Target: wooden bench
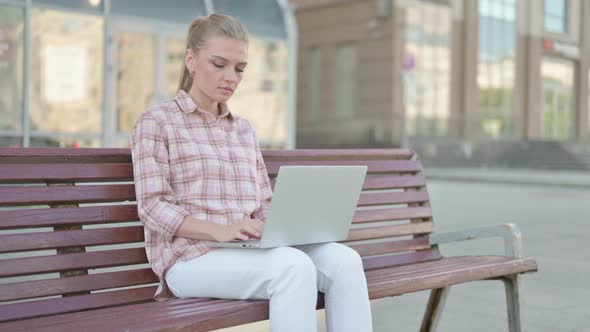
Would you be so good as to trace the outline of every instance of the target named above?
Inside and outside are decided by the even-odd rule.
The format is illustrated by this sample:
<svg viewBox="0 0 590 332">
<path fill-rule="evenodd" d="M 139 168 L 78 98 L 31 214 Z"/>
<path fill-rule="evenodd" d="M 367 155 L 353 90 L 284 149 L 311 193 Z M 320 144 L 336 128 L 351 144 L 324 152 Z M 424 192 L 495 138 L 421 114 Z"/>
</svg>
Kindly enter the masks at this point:
<svg viewBox="0 0 590 332">
<path fill-rule="evenodd" d="M 147 264 L 143 243 L 143 232 L 136 210 L 130 149 L 30 149 L 2 148 L 0 155 L 0 331 L 138 331 L 171 330 L 206 331 L 268 319 L 268 301 L 252 301 L 199 298 L 156 302 L 152 300 L 157 279 Z M 359 150 L 267 150 L 263 152 L 271 180 L 275 177 L 281 165 L 368 165 L 369 171 L 348 238 L 343 242 L 357 250 L 363 258 L 371 300 L 425 290 L 432 290 L 424 315 L 421 331 L 434 331 L 450 286 L 476 280 L 501 280 L 505 284 L 510 331 L 521 331 L 519 287 L 521 273 L 537 271 L 535 259 L 522 257 L 521 235 L 516 226 L 511 224 L 446 234 L 433 233 L 433 218 L 421 165 L 413 151 L 400 149 L 363 149 Z M 438 244 L 482 237 L 501 237 L 505 239 L 506 256 L 477 256 L 443 257 L 438 248 Z M 320 292 L 317 308 L 323 308 L 323 296 Z"/>
</svg>

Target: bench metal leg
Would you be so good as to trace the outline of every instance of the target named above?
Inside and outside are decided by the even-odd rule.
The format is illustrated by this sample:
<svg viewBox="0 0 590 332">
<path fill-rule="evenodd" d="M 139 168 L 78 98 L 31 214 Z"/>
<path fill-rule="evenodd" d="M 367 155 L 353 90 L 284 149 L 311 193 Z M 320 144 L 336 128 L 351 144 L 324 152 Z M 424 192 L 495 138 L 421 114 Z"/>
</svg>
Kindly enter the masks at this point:
<svg viewBox="0 0 590 332">
<path fill-rule="evenodd" d="M 522 285 L 519 275 L 513 275 L 511 276 L 507 276 L 502 279 L 504 283 L 505 287 L 507 303 L 508 319 L 509 332 L 519 332 L 523 331 L 522 322 L 522 317 L 520 297 L 520 293 Z"/>
<path fill-rule="evenodd" d="M 422 325 L 420 329 L 421 332 L 434 332 L 436 329 L 443 311 L 446 300 L 450 287 L 446 287 L 444 288 L 438 288 L 432 290 L 430 296 L 423 319 Z"/>
</svg>

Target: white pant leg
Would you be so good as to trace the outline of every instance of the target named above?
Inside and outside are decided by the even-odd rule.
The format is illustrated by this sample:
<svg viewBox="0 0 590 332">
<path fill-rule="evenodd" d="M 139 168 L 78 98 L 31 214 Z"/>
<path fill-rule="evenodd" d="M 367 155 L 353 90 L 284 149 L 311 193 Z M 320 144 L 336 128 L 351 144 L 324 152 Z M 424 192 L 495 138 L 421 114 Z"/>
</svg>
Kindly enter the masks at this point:
<svg viewBox="0 0 590 332">
<path fill-rule="evenodd" d="M 366 279 L 360 256 L 354 249 L 340 243 L 332 242 L 328 243 L 293 246 L 308 254 L 316 266 L 317 274 L 318 289 L 325 294 L 325 302 L 327 332 L 372 332 L 372 317 Z"/>
<path fill-rule="evenodd" d="M 270 324 L 272 332 L 286 332 L 317 331 L 316 307 L 317 297 L 317 289 L 316 270 L 310 257 L 300 250 L 288 246 L 269 249 L 218 248 L 194 259 L 184 262 L 180 261 L 173 266 L 166 275 L 166 280 L 172 292 L 179 297 L 207 297 L 233 299 L 270 299 Z"/>
</svg>

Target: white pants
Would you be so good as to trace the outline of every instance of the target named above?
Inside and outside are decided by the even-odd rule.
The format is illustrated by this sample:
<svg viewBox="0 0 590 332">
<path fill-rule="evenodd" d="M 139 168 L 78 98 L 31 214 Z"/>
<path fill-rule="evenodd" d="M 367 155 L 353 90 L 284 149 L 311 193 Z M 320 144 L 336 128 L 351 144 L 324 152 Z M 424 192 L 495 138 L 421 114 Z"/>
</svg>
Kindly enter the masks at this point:
<svg viewBox="0 0 590 332">
<path fill-rule="evenodd" d="M 230 299 L 270 299 L 270 326 L 272 332 L 317 332 L 316 310 L 317 290 L 325 293 L 325 303 L 327 332 L 372 332 L 372 319 L 365 275 L 360 257 L 356 251 L 342 244 L 333 242 L 328 243 L 264 249 L 218 248 L 189 261 L 178 261 L 167 273 L 166 280 L 172 292 L 178 297 L 208 297 Z"/>
</svg>

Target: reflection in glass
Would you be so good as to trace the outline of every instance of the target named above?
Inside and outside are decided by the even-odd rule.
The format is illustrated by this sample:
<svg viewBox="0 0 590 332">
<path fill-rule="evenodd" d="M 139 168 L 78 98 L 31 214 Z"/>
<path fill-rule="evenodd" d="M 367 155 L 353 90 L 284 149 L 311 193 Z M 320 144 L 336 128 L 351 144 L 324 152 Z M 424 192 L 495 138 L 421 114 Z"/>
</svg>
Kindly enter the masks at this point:
<svg viewBox="0 0 590 332">
<path fill-rule="evenodd" d="M 287 65 L 288 55 L 286 42 L 282 40 L 263 40 L 250 35 L 248 63 L 242 82 L 228 103 L 232 111 L 248 119 L 256 129 L 259 140 L 264 147 L 283 147 L 286 141 L 287 95 Z"/>
<path fill-rule="evenodd" d="M 357 105 L 357 70 L 358 66 L 357 55 L 357 47 L 354 45 L 341 45 L 335 48 L 334 73 L 334 87 L 333 96 L 334 114 L 341 118 L 349 118 L 353 116 Z"/>
<path fill-rule="evenodd" d="M 573 138 L 574 134 L 573 122 L 574 116 L 573 98 L 574 92 L 574 63 L 569 60 L 558 59 L 549 57 L 544 57 L 541 64 L 542 86 L 543 101 L 541 119 L 541 137 L 545 139 L 564 140 Z"/>
<path fill-rule="evenodd" d="M 478 72 L 477 76 L 479 92 L 479 106 L 478 117 L 480 132 L 483 136 L 491 138 L 509 137 L 513 135 L 514 86 L 515 72 L 516 26 L 516 5 L 514 1 L 496 0 L 479 0 L 479 39 L 478 62 Z"/>
<path fill-rule="evenodd" d="M 308 95 L 308 110 L 307 112 L 309 121 L 316 121 L 321 111 L 322 85 L 322 78 L 321 55 L 320 48 L 315 47 L 310 49 L 308 53 L 309 58 L 308 87 L 307 93 Z"/>
<path fill-rule="evenodd" d="M 31 18 L 31 66 L 29 86 L 30 96 L 30 126 L 33 131 L 100 134 L 102 125 L 103 73 L 103 17 L 33 8 Z"/>
<path fill-rule="evenodd" d="M 548 31 L 559 33 L 567 33 L 567 0 L 544 0 L 544 28 Z"/>
<path fill-rule="evenodd" d="M 32 136 L 30 139 L 30 147 L 48 147 L 71 148 L 94 148 L 101 147 L 101 140 L 99 137 L 95 138 L 62 137 L 58 136 Z"/>
<path fill-rule="evenodd" d="M 23 21 L 24 14 L 22 8 L 0 5 L 0 114 L 0 130 L 5 131 L 20 131 L 22 127 L 23 83 Z M 7 141 L 7 143 L 1 142 L 0 146 L 4 146 L 13 144 Z"/>
<path fill-rule="evenodd" d="M 22 137 L 14 136 L 10 136 L 0 135 L 0 147 L 22 147 Z"/>
<path fill-rule="evenodd" d="M 185 67 L 184 63 L 185 47 L 185 41 L 178 38 L 167 38 L 166 41 L 165 73 L 166 77 L 165 87 L 166 99 L 171 99 L 176 95 L 181 75 Z"/>
<path fill-rule="evenodd" d="M 154 35 L 148 33 L 134 32 L 118 32 L 117 37 L 117 99 L 116 103 L 117 107 L 117 131 L 123 133 L 130 133 L 136 121 L 145 110 L 156 103 L 155 96 L 155 77 L 156 61 L 155 57 L 156 47 L 156 43 Z"/>
<path fill-rule="evenodd" d="M 451 41 L 451 14 L 449 6 L 413 0 L 407 2 L 404 36 L 405 40 L 405 48 L 402 57 L 402 72 L 406 118 L 406 133 L 410 135 L 439 136 L 447 134 L 450 109 Z"/>
</svg>

